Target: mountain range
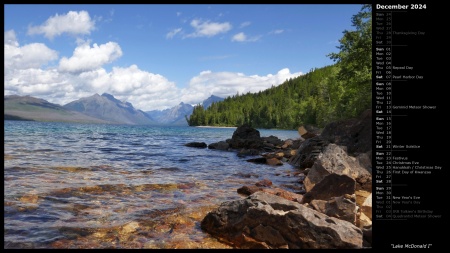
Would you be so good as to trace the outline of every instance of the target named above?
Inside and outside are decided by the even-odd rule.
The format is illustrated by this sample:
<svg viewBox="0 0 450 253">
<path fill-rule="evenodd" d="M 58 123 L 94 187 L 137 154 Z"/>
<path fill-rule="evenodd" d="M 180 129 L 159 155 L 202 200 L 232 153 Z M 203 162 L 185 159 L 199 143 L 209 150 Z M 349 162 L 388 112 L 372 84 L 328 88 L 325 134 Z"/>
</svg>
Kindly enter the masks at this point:
<svg viewBox="0 0 450 253">
<path fill-rule="evenodd" d="M 89 97 L 85 97 L 61 106 L 61 105 L 51 103 L 43 99 L 27 96 L 10 95 L 4 97 L 4 120 L 25 120 L 40 121 L 63 122 L 95 123 L 114 124 L 149 125 L 169 125 L 188 126 L 186 119 L 193 113 L 193 106 L 182 102 L 178 106 L 163 110 L 154 110 L 145 112 L 141 110 L 134 108 L 131 103 L 118 100 L 113 95 L 106 93 L 101 94 L 103 95 L 95 94 Z M 216 96 L 212 96 L 202 102 L 202 105 L 209 107 L 212 102 L 222 101 L 224 99 Z"/>
<path fill-rule="evenodd" d="M 176 125 L 180 125 L 187 126 L 188 124 L 185 117 L 189 117 L 192 113 L 194 108 L 192 105 L 181 102 L 180 104 L 176 106 L 169 109 L 161 110 L 157 110 L 147 111 L 146 113 L 151 117 L 161 124 Z M 216 96 L 212 95 L 201 103 L 205 109 L 209 107 L 213 102 L 219 102 L 224 100 L 223 98 Z"/>
<path fill-rule="evenodd" d="M 9 95 L 4 97 L 4 119 L 21 120 L 63 122 L 99 123 L 110 123 L 107 121 L 89 116 L 78 112 L 67 109 L 59 105 L 50 103 L 45 100 L 28 96 Z"/>
<path fill-rule="evenodd" d="M 128 102 L 123 102 L 114 98 L 111 94 L 103 93 L 102 95 L 94 94 L 93 96 L 82 98 L 64 105 L 63 107 L 69 110 L 76 111 L 89 116 L 119 124 L 155 124 L 156 122 L 144 112 L 136 109 Z"/>
</svg>

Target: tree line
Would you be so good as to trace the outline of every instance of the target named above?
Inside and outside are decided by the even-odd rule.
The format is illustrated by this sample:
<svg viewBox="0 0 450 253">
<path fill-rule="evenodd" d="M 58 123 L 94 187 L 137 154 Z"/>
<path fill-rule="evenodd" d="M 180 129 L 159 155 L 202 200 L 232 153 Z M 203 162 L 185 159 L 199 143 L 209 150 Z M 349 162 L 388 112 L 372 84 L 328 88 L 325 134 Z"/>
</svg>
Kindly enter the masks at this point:
<svg viewBox="0 0 450 253">
<path fill-rule="evenodd" d="M 206 109 L 200 104 L 195 106 L 191 116 L 185 118 L 190 126 L 206 125 L 211 126 L 238 126 L 245 124 L 258 128 L 296 129 L 301 125 L 311 125 L 322 127 L 333 121 L 357 116 L 363 111 L 371 107 L 372 97 L 372 29 L 371 5 L 363 5 L 360 11 L 352 17 L 352 25 L 356 29 L 349 31 L 345 29 L 343 37 L 339 40 L 338 53 L 332 53 L 328 55 L 336 64 L 310 70 L 307 74 L 287 80 L 278 86 L 256 93 L 238 94 L 227 98 L 223 101 L 214 103 Z"/>
</svg>

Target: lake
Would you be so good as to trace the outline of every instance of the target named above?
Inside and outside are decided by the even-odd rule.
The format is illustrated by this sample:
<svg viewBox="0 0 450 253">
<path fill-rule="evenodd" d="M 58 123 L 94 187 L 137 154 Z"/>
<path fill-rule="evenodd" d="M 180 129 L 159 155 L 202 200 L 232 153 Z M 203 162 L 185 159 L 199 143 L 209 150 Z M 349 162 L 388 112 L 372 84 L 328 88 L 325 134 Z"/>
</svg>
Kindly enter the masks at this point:
<svg viewBox="0 0 450 253">
<path fill-rule="evenodd" d="M 223 202 L 243 198 L 236 191 L 239 187 L 265 179 L 271 180 L 275 186 L 289 190 L 297 185 L 298 178 L 292 176 L 296 169 L 286 163 L 281 166 L 273 166 L 249 163 L 245 160 L 253 157 L 238 157 L 235 152 L 193 148 L 184 146 L 188 142 L 204 142 L 208 144 L 231 138 L 236 128 L 169 127 L 36 122 L 4 120 L 4 248 L 162 248 L 231 248 L 208 235 L 200 229 L 200 222 L 207 213 Z M 258 129 L 262 137 L 273 135 L 283 140 L 299 138 L 298 131 Z"/>
</svg>

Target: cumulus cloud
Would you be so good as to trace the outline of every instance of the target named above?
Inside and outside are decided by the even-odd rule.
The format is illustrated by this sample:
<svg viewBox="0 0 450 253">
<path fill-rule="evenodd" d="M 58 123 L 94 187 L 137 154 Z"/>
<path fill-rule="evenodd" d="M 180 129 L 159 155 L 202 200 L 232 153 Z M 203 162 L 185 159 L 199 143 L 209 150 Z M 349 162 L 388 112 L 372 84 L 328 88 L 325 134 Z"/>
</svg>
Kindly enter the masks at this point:
<svg viewBox="0 0 450 253">
<path fill-rule="evenodd" d="M 50 102 L 63 105 L 81 98 L 91 96 L 96 93 L 101 94 L 105 92 L 111 94 L 118 99 L 132 103 L 135 108 L 143 110 L 166 109 L 175 106 L 181 102 L 179 95 L 180 90 L 173 83 L 163 76 L 145 71 L 141 70 L 135 64 L 125 68 L 114 67 L 110 73 L 102 68 L 78 74 L 66 73 L 60 72 L 56 69 L 45 70 L 33 68 L 20 70 L 20 69 L 15 70 L 5 75 L 5 95 L 10 95 L 14 94 L 23 95 L 29 95 L 44 99 Z"/>
<path fill-rule="evenodd" d="M 56 14 L 45 21 L 42 25 L 36 26 L 30 26 L 28 29 L 28 34 L 43 34 L 46 38 L 51 39 L 64 33 L 67 33 L 73 35 L 85 34 L 89 34 L 95 27 L 95 22 L 90 17 L 88 11 L 82 11 L 78 12 L 74 11 L 70 11 L 66 14 L 60 15 Z"/>
<path fill-rule="evenodd" d="M 186 37 L 211 37 L 221 33 L 225 33 L 231 30 L 232 26 L 229 22 L 219 23 L 207 21 L 203 21 L 199 19 L 193 19 L 190 24 L 195 30 L 194 32 L 185 36 Z"/>
<path fill-rule="evenodd" d="M 126 68 L 117 67 L 113 67 L 112 72 L 107 72 L 104 68 L 82 73 L 78 76 L 84 83 L 89 85 L 88 89 L 100 94 L 106 92 L 112 94 L 117 98 L 121 100 L 125 100 L 131 102 L 135 108 L 144 110 L 163 109 L 176 105 L 181 102 L 178 98 L 178 90 L 174 83 L 170 81 L 162 75 L 152 73 L 139 69 L 137 65 L 132 65 Z"/>
<path fill-rule="evenodd" d="M 55 94 L 61 94 L 62 97 L 66 92 L 71 92 L 74 88 L 67 84 L 67 79 L 63 76 L 55 69 L 44 70 L 36 68 L 29 68 L 27 69 L 14 69 L 5 74 L 5 95 L 10 94 L 30 95 L 40 97 L 41 95 L 58 96 Z"/>
<path fill-rule="evenodd" d="M 4 31 L 4 44 L 7 45 L 18 47 L 19 46 L 19 42 L 18 44 L 16 37 L 14 30 Z"/>
<path fill-rule="evenodd" d="M 117 43 L 113 42 L 109 42 L 98 46 L 95 42 L 92 47 L 87 43 L 78 46 L 74 51 L 73 56 L 69 58 L 63 57 L 60 61 L 59 66 L 59 70 L 65 72 L 78 73 L 93 70 L 101 67 L 102 65 L 113 62 L 113 61 L 122 56 L 122 51 L 120 47 Z"/>
<path fill-rule="evenodd" d="M 63 105 L 83 97 L 91 96 L 96 93 L 110 93 L 120 100 L 124 100 L 132 103 L 134 107 L 143 110 L 166 109 L 180 103 L 179 95 L 180 90 L 164 76 L 139 69 L 135 64 L 125 68 L 115 67 L 109 72 L 102 68 L 103 64 L 111 62 L 123 54 L 118 43 L 110 42 L 100 45 L 95 44 L 91 47 L 86 41 L 80 41 L 71 58 L 61 58 L 59 67 L 50 66 L 43 70 L 42 65 L 51 60 L 56 60 L 58 56 L 56 52 L 39 43 L 28 44 L 20 47 L 13 30 L 5 32 L 5 62 L 4 95 L 29 95 L 38 97 L 57 104 Z"/>
<path fill-rule="evenodd" d="M 56 51 L 49 48 L 45 45 L 41 43 L 33 43 L 25 45 L 21 47 L 20 46 L 16 38 L 14 30 L 10 30 L 5 32 L 4 45 L 4 61 L 5 71 L 9 71 L 11 69 L 17 69 L 38 68 L 58 58 L 58 54 Z"/>
<path fill-rule="evenodd" d="M 265 76 L 253 75 L 246 75 L 242 73 L 228 72 L 213 72 L 208 70 L 201 72 L 190 80 L 189 87 L 182 90 L 182 100 L 188 103 L 198 103 L 213 94 L 224 98 L 230 96 L 235 95 L 238 91 L 241 95 L 248 92 L 255 93 L 270 88 L 272 85 L 277 86 L 282 83 L 287 79 L 296 77 L 302 75 L 302 72 L 291 73 L 288 68 L 284 68 L 276 73 L 275 75 L 269 74 Z"/>
<path fill-rule="evenodd" d="M 258 36 L 248 37 L 245 33 L 241 32 L 237 34 L 236 34 L 232 37 L 231 41 L 242 42 L 254 42 L 259 40 L 261 36 Z"/>
<path fill-rule="evenodd" d="M 182 102 L 196 104 L 213 94 L 222 97 L 234 96 L 237 92 L 241 94 L 257 92 L 281 84 L 287 79 L 296 77 L 302 74 L 301 72 L 291 73 L 289 69 L 282 69 L 275 74 L 259 75 L 247 75 L 243 73 L 202 71 L 191 79 L 187 88 L 178 88 L 174 83 L 164 76 L 140 69 L 136 64 L 128 67 L 113 67 L 111 71 L 107 71 L 103 66 L 114 61 L 122 55 L 122 51 L 119 45 L 114 42 L 99 45 L 95 44 L 91 46 L 89 41 L 79 40 L 72 56 L 61 58 L 58 65 L 58 53 L 41 43 L 33 43 L 20 46 L 14 30 L 5 31 L 5 64 L 4 87 L 5 95 L 29 95 L 38 97 L 57 104 L 63 105 L 78 99 L 106 92 L 111 94 L 120 100 L 132 103 L 134 107 L 145 111 L 170 108 Z M 230 55 L 211 56 L 211 59 L 220 59 L 230 57 Z M 249 40 L 245 35 L 243 41 Z"/>
<path fill-rule="evenodd" d="M 182 28 L 177 28 L 173 30 L 166 34 L 166 38 L 169 39 L 173 38 L 174 36 L 180 32 L 181 32 Z"/>
</svg>

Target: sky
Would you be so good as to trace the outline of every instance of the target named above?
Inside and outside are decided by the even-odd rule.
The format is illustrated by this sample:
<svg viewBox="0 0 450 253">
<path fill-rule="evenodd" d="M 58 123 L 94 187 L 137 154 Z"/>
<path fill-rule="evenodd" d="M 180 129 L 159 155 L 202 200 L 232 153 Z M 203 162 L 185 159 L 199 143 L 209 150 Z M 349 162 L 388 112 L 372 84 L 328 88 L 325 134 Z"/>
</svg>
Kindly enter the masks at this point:
<svg viewBox="0 0 450 253">
<path fill-rule="evenodd" d="M 261 91 L 307 73 L 313 69 L 323 67 L 334 63 L 327 55 L 338 50 L 339 42 L 345 30 L 354 30 L 350 19 L 361 9 L 361 5 L 351 4 L 247 4 L 118 4 L 36 4 L 4 4 L 4 95 L 29 95 L 61 105 L 96 94 L 109 93 L 119 100 L 130 102 L 135 108 L 145 111 L 168 109 L 182 102 L 195 105 L 212 95 L 224 97 Z"/>
</svg>

